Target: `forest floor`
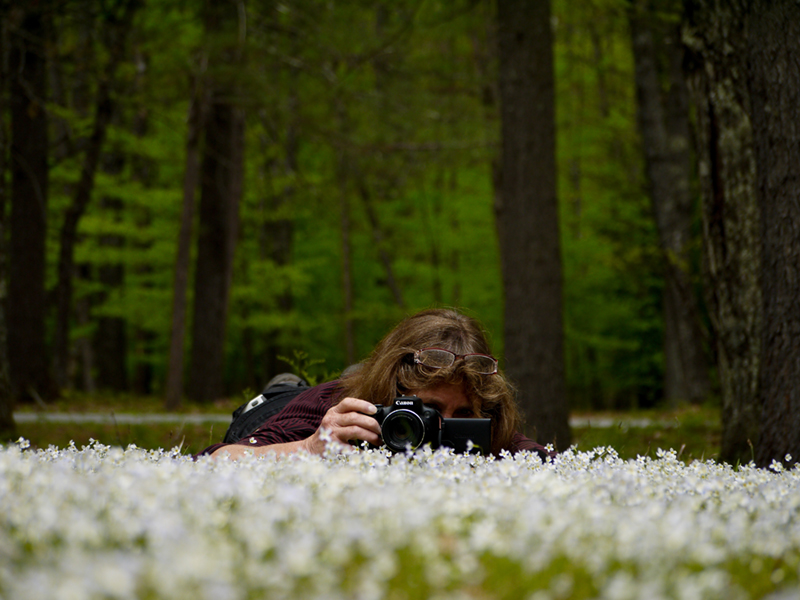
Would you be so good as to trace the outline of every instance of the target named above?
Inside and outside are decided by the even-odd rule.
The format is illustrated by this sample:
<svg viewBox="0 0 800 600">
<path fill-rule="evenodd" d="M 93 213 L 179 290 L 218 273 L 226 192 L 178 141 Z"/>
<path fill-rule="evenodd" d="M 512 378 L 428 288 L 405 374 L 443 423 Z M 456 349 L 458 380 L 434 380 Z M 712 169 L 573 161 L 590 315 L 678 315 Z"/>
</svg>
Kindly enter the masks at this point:
<svg viewBox="0 0 800 600">
<path fill-rule="evenodd" d="M 232 411 L 254 395 L 248 391 L 240 397 L 222 400 L 204 405 L 186 404 L 177 411 L 165 412 L 162 398 L 150 396 L 73 394 L 46 405 L 25 405 L 17 407 L 15 414 L 18 435 L 28 440 L 34 447 L 65 447 L 72 441 L 79 447 L 93 439 L 109 445 L 127 446 L 131 444 L 148 449 L 180 447 L 183 453 L 196 453 L 208 445 L 220 441 L 229 425 Z M 658 449 L 674 449 L 683 461 L 713 459 L 718 455 L 720 434 L 719 409 L 714 407 L 684 406 L 673 410 L 643 410 L 627 412 L 574 412 L 570 419 L 573 437 L 571 444 L 581 451 L 600 446 L 611 446 L 624 460 L 641 455 L 655 457 Z"/>
</svg>

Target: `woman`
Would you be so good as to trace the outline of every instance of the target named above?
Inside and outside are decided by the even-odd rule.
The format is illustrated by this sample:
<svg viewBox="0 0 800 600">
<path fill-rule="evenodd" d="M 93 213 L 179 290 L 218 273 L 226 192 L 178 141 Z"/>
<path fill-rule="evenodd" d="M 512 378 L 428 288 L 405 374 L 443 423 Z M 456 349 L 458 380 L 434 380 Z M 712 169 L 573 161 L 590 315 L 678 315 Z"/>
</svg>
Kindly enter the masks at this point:
<svg viewBox="0 0 800 600">
<path fill-rule="evenodd" d="M 544 457 L 553 454 L 518 432 L 520 418 L 511 386 L 497 369 L 497 360 L 492 356 L 484 331 L 474 319 L 449 309 L 430 309 L 406 318 L 381 341 L 361 367 L 345 375 L 339 380 L 313 387 L 298 395 L 282 411 L 262 425 L 257 431 L 234 444 L 216 444 L 200 453 L 215 456 L 227 453 L 234 459 L 249 451 L 259 454 L 268 452 L 289 453 L 303 450 L 321 455 L 330 439 L 345 444 L 354 440 L 381 445 L 380 426 L 374 417 L 376 404 L 390 405 L 396 396 L 419 396 L 426 405 L 436 407 L 444 418 L 490 418 L 492 426 L 492 452 L 532 450 Z"/>
</svg>

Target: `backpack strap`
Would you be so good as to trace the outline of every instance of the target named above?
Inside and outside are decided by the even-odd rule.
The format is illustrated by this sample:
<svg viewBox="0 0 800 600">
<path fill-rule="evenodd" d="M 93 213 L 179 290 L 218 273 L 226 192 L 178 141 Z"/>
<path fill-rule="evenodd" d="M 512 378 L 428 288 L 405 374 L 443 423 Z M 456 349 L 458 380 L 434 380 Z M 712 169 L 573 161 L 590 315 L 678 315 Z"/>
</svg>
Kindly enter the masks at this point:
<svg viewBox="0 0 800 600">
<path fill-rule="evenodd" d="M 236 409 L 232 414 L 232 421 L 223 439 L 223 443 L 234 443 L 254 432 L 269 419 L 277 414 L 293 399 L 310 388 L 309 386 L 301 386 L 293 384 L 280 384 L 269 386 L 259 395 Z"/>
</svg>

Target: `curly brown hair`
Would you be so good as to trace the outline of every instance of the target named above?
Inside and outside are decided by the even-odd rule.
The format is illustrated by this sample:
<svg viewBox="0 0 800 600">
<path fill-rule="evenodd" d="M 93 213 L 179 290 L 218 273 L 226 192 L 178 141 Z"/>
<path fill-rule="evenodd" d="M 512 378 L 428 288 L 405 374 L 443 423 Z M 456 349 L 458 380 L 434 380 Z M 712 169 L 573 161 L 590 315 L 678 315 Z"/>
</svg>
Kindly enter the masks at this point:
<svg viewBox="0 0 800 600">
<path fill-rule="evenodd" d="M 399 394 L 412 390 L 430 389 L 444 384 L 457 385 L 462 387 L 477 417 L 490 418 L 492 423 L 492 452 L 496 454 L 509 447 L 513 436 L 520 426 L 520 415 L 514 399 L 514 390 L 501 372 L 491 375 L 477 373 L 467 361 L 459 360 L 448 368 L 432 369 L 414 363 L 410 358 L 414 351 L 423 348 L 435 347 L 447 349 L 459 355 L 474 353 L 491 354 L 486 335 L 481 325 L 474 319 L 451 309 L 429 309 L 406 318 L 385 336 L 359 368 L 343 376 L 341 382 L 342 392 L 338 398 L 351 397 L 360 398 L 378 404 L 389 404 Z"/>
</svg>

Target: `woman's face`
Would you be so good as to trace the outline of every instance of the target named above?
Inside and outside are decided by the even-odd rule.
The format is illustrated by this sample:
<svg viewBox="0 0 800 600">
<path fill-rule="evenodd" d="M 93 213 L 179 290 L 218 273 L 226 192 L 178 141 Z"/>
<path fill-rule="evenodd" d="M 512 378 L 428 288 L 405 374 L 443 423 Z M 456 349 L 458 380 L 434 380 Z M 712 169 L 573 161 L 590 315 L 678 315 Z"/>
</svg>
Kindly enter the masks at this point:
<svg viewBox="0 0 800 600">
<path fill-rule="evenodd" d="M 444 418 L 471 418 L 475 416 L 471 403 L 464 392 L 463 386 L 450 384 L 441 384 L 441 385 L 420 390 L 412 390 L 407 394 L 419 397 L 425 405 L 430 406 L 437 409 Z"/>
</svg>

